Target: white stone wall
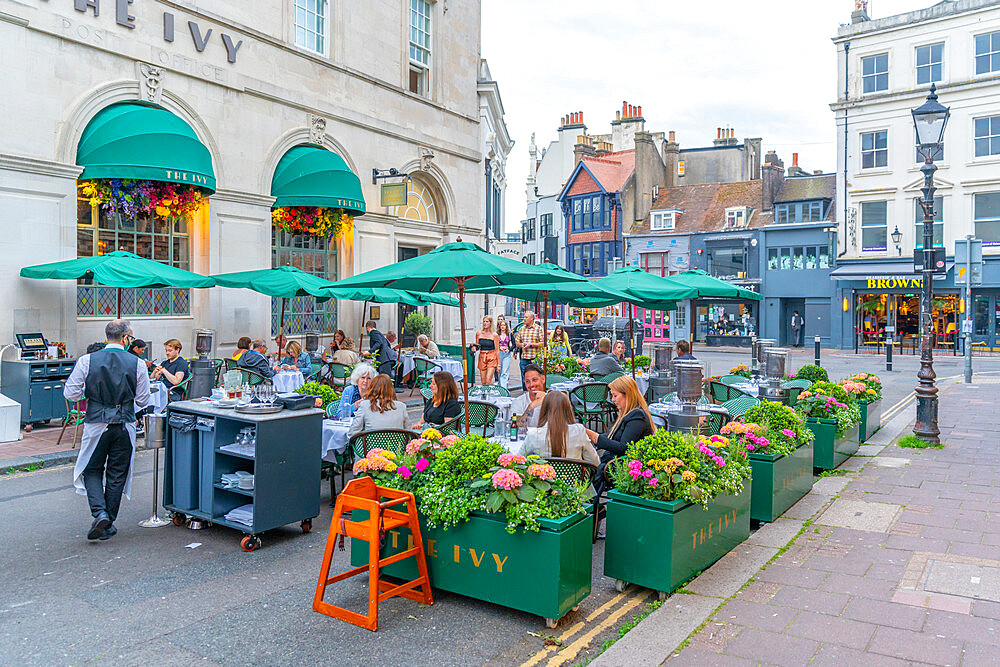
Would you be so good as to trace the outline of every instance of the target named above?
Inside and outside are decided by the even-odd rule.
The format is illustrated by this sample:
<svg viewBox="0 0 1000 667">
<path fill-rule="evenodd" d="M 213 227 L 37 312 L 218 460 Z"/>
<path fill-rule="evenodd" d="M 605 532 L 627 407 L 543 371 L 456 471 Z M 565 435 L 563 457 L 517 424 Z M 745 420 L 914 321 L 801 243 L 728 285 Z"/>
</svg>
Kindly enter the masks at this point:
<svg viewBox="0 0 1000 667">
<path fill-rule="evenodd" d="M 907 14 L 843 26 L 836 39 L 838 67 L 837 102 L 831 105 L 835 113 L 838 167 L 837 218 L 840 230 L 838 242 L 845 258 L 889 258 L 911 256 L 917 240 L 922 240 L 915 225 L 915 199 L 919 198 L 923 179 L 917 159 L 911 110 L 924 102 L 930 84 L 916 85 L 915 47 L 944 41 L 943 81 L 937 82 L 939 102 L 951 108 L 951 116 L 945 133 L 945 159 L 935 162 L 937 195 L 943 197 L 944 246 L 948 255 L 954 253 L 955 241 L 973 233 L 973 195 L 977 192 L 1000 190 L 1000 156 L 974 157 L 973 118 L 1000 114 L 1000 73 L 976 75 L 974 64 L 974 36 L 1000 29 L 1000 4 L 973 0 L 962 0 Z M 887 252 L 861 252 L 861 202 L 887 200 L 887 237 L 897 226 L 903 237 L 899 249 L 887 238 Z M 861 74 L 861 58 L 879 53 L 889 54 L 889 89 L 885 92 L 863 94 Z M 861 169 L 861 133 L 888 130 L 888 164 L 885 168 Z M 844 102 L 845 46 L 849 42 L 846 74 L 848 101 Z M 846 195 L 845 201 L 845 113 L 847 118 Z M 986 248 L 985 253 L 996 253 L 997 249 Z"/>
<path fill-rule="evenodd" d="M 78 320 L 75 315 L 75 287 L 68 282 L 22 280 L 16 273 L 25 265 L 76 257 L 75 149 L 82 130 L 96 113 L 112 102 L 141 98 L 155 101 L 186 120 L 211 151 L 219 190 L 211 197 L 207 222 L 194 226 L 191 269 L 206 274 L 270 267 L 270 180 L 276 163 L 288 148 L 306 141 L 319 141 L 342 156 L 360 177 L 369 213 L 356 221 L 354 238 L 339 242 L 340 278 L 394 262 L 398 244 L 431 249 L 458 236 L 482 244 L 483 176 L 476 80 L 479 57 L 479 2 L 436 2 L 433 9 L 430 90 L 426 98 L 406 92 L 409 3 L 395 0 L 332 3 L 330 48 L 325 56 L 305 52 L 292 44 L 291 0 L 246 3 L 233 0 L 200 6 L 145 0 L 130 5 L 135 28 L 117 25 L 113 0 L 100 0 L 100 16 L 75 11 L 71 1 L 28 0 L 4 5 L 0 13 L 0 87 L 7 101 L 0 123 L 0 341 L 13 340 L 13 330 L 36 323 L 49 338 L 67 340 L 73 353 L 103 337 L 104 320 Z M 193 291 L 191 317 L 137 319 L 136 334 L 158 343 L 173 336 L 190 345 L 194 327 L 217 328 L 222 351 L 240 335 L 265 336 L 269 331 L 269 299 L 246 290 L 213 289 Z M 371 169 L 391 167 L 418 174 L 433 185 L 439 222 L 402 221 L 379 203 L 379 189 L 370 180 Z M 458 312 L 454 308 L 432 307 L 442 342 L 458 340 Z M 362 304 L 340 302 L 339 323 L 347 331 L 359 331 Z M 398 330 L 394 307 L 386 307 L 380 325 Z M 174 16 L 174 42 L 164 40 L 164 13 Z M 240 46 L 234 63 L 229 63 L 223 33 Z M 201 53 L 195 47 L 189 21 L 202 37 L 212 30 Z M 152 83 L 140 73 L 138 62 L 160 68 Z"/>
</svg>

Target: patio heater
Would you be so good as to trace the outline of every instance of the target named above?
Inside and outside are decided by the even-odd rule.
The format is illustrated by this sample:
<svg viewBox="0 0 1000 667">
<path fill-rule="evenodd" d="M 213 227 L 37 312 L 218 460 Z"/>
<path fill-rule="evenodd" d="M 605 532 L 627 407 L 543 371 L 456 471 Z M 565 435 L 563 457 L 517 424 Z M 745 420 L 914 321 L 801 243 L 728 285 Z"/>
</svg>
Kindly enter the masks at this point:
<svg viewBox="0 0 1000 667">
<path fill-rule="evenodd" d="M 188 390 L 188 398 L 195 398 L 209 396 L 215 386 L 216 370 L 210 355 L 214 348 L 215 337 L 216 331 L 208 329 L 195 329 L 195 347 L 198 357 L 190 362 L 191 379 Z"/>
<path fill-rule="evenodd" d="M 649 378 L 649 399 L 655 402 L 664 396 L 674 391 L 674 379 L 671 369 L 671 361 L 673 357 L 674 343 L 668 342 L 655 345 L 653 350 L 652 369 Z"/>
<path fill-rule="evenodd" d="M 763 372 L 767 382 L 759 386 L 759 398 L 763 401 L 775 402 L 787 405 L 789 401 L 789 390 L 781 387 L 785 374 L 788 352 L 786 348 L 769 347 L 764 349 Z"/>
<path fill-rule="evenodd" d="M 677 431 L 694 435 L 707 434 L 707 410 L 699 409 L 698 402 L 703 394 L 703 383 L 704 369 L 701 363 L 688 361 L 674 362 L 675 385 L 681 406 L 679 410 L 668 411 L 667 416 L 668 430 Z"/>
<path fill-rule="evenodd" d="M 319 350 L 319 333 L 315 331 L 305 331 L 304 349 L 309 355 L 312 362 L 318 364 L 321 360 L 321 354 Z"/>
<path fill-rule="evenodd" d="M 767 348 L 777 346 L 777 341 L 773 339 L 759 338 L 753 338 L 751 345 L 751 350 L 752 354 L 751 363 L 751 372 L 753 379 L 759 382 L 763 375 L 761 364 L 764 364 L 764 352 Z"/>
</svg>

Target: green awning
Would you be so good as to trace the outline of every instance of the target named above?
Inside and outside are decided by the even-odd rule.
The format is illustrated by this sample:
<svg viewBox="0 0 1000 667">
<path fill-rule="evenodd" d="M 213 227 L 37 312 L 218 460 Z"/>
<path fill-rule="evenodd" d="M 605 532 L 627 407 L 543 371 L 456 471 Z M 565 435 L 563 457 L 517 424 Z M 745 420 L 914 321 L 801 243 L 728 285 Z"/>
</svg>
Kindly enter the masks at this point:
<svg viewBox="0 0 1000 667">
<path fill-rule="evenodd" d="M 78 145 L 76 163 L 84 168 L 79 178 L 83 180 L 116 178 L 173 182 L 196 186 L 210 194 L 215 192 L 216 182 L 211 155 L 188 124 L 181 118 L 161 107 L 141 102 L 121 102 L 110 105 L 94 116 L 85 128 Z"/>
<path fill-rule="evenodd" d="M 318 145 L 304 144 L 291 148 L 279 161 L 272 178 L 271 195 L 276 198 L 274 207 L 323 207 L 344 209 L 358 215 L 364 214 L 366 209 L 359 178 L 350 169 L 341 156 Z"/>
</svg>

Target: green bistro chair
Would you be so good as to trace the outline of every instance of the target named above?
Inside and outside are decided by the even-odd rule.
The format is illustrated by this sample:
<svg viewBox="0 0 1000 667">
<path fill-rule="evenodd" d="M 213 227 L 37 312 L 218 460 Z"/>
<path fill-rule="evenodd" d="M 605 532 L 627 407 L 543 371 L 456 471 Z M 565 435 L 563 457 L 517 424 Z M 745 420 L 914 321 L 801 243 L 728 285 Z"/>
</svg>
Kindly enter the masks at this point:
<svg viewBox="0 0 1000 667">
<path fill-rule="evenodd" d="M 731 399 L 721 404 L 727 411 L 732 419 L 738 418 L 744 415 L 746 411 L 760 402 L 759 399 L 745 394 Z"/>
<path fill-rule="evenodd" d="M 598 475 L 598 467 L 588 462 L 576 459 L 553 457 L 543 459 L 554 467 L 557 478 L 570 484 L 578 484 L 582 483 L 591 486 Z M 594 492 L 592 500 L 592 512 L 594 519 L 594 524 L 592 534 L 592 542 L 596 542 L 600 516 L 600 494 Z"/>
<path fill-rule="evenodd" d="M 723 427 L 733 418 L 723 406 L 712 406 L 708 414 L 707 421 L 709 435 L 718 435 Z"/>
<path fill-rule="evenodd" d="M 510 393 L 508 389 L 499 385 L 477 385 L 471 388 L 470 389 L 470 394 L 477 393 L 489 395 L 509 397 Z"/>
<path fill-rule="evenodd" d="M 190 374 L 179 383 L 168 390 L 168 401 L 170 401 L 172 395 L 178 397 L 174 400 L 187 400 L 189 385 L 192 377 Z"/>
<path fill-rule="evenodd" d="M 222 375 L 225 371 L 225 364 L 223 359 L 218 358 L 214 358 L 210 361 L 212 361 L 213 367 L 215 371 L 215 386 L 220 386 L 222 381 Z"/>
<path fill-rule="evenodd" d="M 238 368 L 241 374 L 243 384 L 251 386 L 259 385 L 265 382 L 268 378 L 251 370 L 243 368 Z"/>
<path fill-rule="evenodd" d="M 608 426 L 609 419 L 612 413 L 612 407 L 609 403 L 609 385 L 599 382 L 583 383 L 571 390 L 569 394 L 576 418 L 583 424 L 595 426 L 594 430 L 605 431 Z"/>
<path fill-rule="evenodd" d="M 414 386 L 410 394 L 412 397 L 414 390 L 429 387 L 433 374 L 442 370 L 441 366 L 433 361 L 419 357 L 414 357 L 414 367 L 415 379 Z"/>
<path fill-rule="evenodd" d="M 74 430 L 72 448 L 76 449 L 79 428 L 84 422 L 86 411 L 86 400 L 75 401 L 71 401 L 64 399 L 66 403 L 66 413 L 62 421 L 62 427 L 57 442 L 57 446 L 59 445 L 66 429 L 70 425 L 74 426 Z"/>
<path fill-rule="evenodd" d="M 494 435 L 494 424 L 498 414 L 498 410 L 497 406 L 486 402 L 469 400 L 468 404 L 470 433 L 487 437 Z M 464 418 L 460 425 L 464 426 Z"/>
<path fill-rule="evenodd" d="M 426 401 L 430 401 L 433 397 L 432 390 L 428 387 L 423 387 L 420 389 L 420 393 L 425 400 Z"/>
<path fill-rule="evenodd" d="M 230 358 L 223 359 L 225 370 L 226 371 L 234 370 L 238 368 L 238 360 Z"/>
<path fill-rule="evenodd" d="M 372 449 L 381 449 L 391 451 L 399 457 L 405 454 L 406 443 L 419 436 L 414 431 L 400 429 L 385 429 L 359 433 L 349 440 L 348 449 L 354 454 L 355 458 L 364 458 Z"/>
<path fill-rule="evenodd" d="M 789 389 L 789 406 L 793 407 L 796 405 L 798 396 L 801 392 L 807 389 L 812 385 L 810 381 L 802 379 L 796 380 L 789 380 L 781 384 L 781 388 Z"/>
<path fill-rule="evenodd" d="M 327 417 L 332 419 L 337 418 L 339 407 L 339 400 L 332 401 L 326 406 L 325 411 Z"/>
<path fill-rule="evenodd" d="M 556 374 L 547 374 L 546 377 L 546 388 L 550 388 L 554 384 L 570 381 L 568 377 Z"/>
<path fill-rule="evenodd" d="M 329 386 L 342 390 L 347 387 L 351 369 L 352 368 L 346 365 L 334 362 L 326 362 L 326 373 L 323 374 L 326 382 Z"/>
<path fill-rule="evenodd" d="M 461 413 L 455 417 L 445 422 L 437 430 L 444 436 L 453 434 L 456 435 L 461 436 L 465 435 L 464 428 L 464 408 Z M 471 416 L 470 418 L 470 427 L 471 425 Z"/>
<path fill-rule="evenodd" d="M 709 382 L 709 395 L 713 402 L 721 404 L 735 397 L 741 393 L 725 384 L 718 381 L 713 380 Z"/>
<path fill-rule="evenodd" d="M 725 375 L 720 378 L 719 381 L 728 386 L 734 384 L 743 383 L 748 381 L 748 379 L 742 376 L 729 374 L 730 375 Z"/>
<path fill-rule="evenodd" d="M 661 415 L 654 413 L 649 413 L 654 426 L 658 430 L 668 430 L 668 423 L 665 417 Z"/>
<path fill-rule="evenodd" d="M 625 373 L 621 372 L 613 372 L 603 376 L 593 376 L 596 381 L 608 384 L 619 377 L 626 375 Z"/>
</svg>

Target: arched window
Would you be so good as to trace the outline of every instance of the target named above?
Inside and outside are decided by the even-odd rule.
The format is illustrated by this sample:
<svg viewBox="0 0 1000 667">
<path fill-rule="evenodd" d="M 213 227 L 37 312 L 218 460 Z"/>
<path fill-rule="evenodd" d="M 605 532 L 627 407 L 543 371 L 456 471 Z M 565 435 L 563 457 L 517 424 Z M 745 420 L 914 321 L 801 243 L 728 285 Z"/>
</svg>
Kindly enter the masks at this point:
<svg viewBox="0 0 1000 667">
<path fill-rule="evenodd" d="M 429 187 L 418 180 L 412 179 L 409 182 L 406 207 L 397 207 L 397 217 L 427 222 L 438 222 L 438 216 L 435 202 Z"/>
</svg>

